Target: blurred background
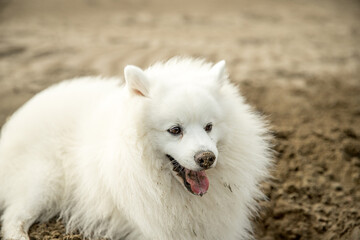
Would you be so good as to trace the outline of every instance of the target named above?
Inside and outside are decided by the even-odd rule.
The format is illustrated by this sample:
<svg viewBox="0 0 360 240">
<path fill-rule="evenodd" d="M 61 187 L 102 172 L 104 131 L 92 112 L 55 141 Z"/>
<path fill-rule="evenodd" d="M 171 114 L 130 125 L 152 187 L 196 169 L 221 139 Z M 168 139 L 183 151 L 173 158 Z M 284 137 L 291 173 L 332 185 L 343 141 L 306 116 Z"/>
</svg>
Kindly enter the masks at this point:
<svg viewBox="0 0 360 240">
<path fill-rule="evenodd" d="M 134 64 L 144 68 L 158 60 L 165 60 L 176 55 L 199 57 L 215 62 L 225 59 L 231 79 L 250 103 L 269 120 L 274 136 L 274 147 L 277 152 L 272 183 L 263 183 L 263 188 L 269 198 L 269 202 L 261 202 L 262 209 L 259 215 L 254 217 L 255 235 L 258 239 L 345 239 L 360 240 L 360 2 L 356 0 L 321 0 L 317 1 L 303 0 L 204 0 L 200 1 L 130 0 L 76 0 L 72 1 L 54 0 L 40 1 L 0 0 L 0 127 L 18 107 L 35 94 L 50 85 L 65 79 L 87 75 L 122 76 L 124 65 Z M 79 235 L 66 235 L 62 224 L 54 220 L 49 223 L 37 224 L 31 228 L 31 238 L 36 239 L 81 239 Z"/>
</svg>

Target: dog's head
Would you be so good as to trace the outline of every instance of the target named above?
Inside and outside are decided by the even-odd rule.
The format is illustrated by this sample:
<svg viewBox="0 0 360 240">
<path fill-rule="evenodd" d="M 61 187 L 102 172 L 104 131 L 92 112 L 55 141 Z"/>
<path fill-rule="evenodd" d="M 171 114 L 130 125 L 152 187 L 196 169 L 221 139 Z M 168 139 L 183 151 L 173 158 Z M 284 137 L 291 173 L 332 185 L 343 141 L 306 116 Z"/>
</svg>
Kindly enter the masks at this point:
<svg viewBox="0 0 360 240">
<path fill-rule="evenodd" d="M 205 171 L 216 166 L 219 153 L 217 146 L 219 141 L 224 135 L 224 125 L 222 119 L 222 108 L 218 98 L 221 82 L 225 75 L 225 62 L 221 61 L 212 67 L 207 66 L 207 70 L 183 72 L 187 70 L 173 65 L 168 66 L 168 72 L 155 66 L 146 71 L 134 66 L 126 66 L 125 71 L 125 76 L 127 87 L 133 96 L 142 98 L 146 101 L 145 116 L 149 131 L 148 136 L 171 170 L 174 176 L 189 192 L 201 196 L 206 193 L 209 187 L 209 181 Z M 167 70 L 165 65 L 163 69 Z"/>
</svg>

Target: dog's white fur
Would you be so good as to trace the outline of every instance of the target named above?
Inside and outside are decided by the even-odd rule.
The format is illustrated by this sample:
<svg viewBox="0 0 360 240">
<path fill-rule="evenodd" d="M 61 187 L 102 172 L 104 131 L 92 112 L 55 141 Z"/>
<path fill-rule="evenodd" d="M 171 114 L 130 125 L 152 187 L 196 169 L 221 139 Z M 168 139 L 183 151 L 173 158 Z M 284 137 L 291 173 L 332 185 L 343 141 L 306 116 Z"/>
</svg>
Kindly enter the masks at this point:
<svg viewBox="0 0 360 240">
<path fill-rule="evenodd" d="M 251 237 L 250 215 L 255 210 L 256 199 L 262 197 L 258 184 L 267 177 L 270 158 L 265 126 L 260 117 L 251 110 L 238 93 L 237 89 L 228 79 L 223 60 L 214 66 L 201 60 L 185 58 L 174 58 L 164 63 L 158 63 L 144 71 L 134 66 L 125 67 L 125 81 L 116 78 L 108 79 L 89 77 L 62 82 L 38 94 L 17 111 L 3 127 L 0 143 L 0 207 L 3 211 L 2 220 L 2 231 L 4 239 L 28 239 L 27 232 L 31 224 L 38 220 L 44 221 L 60 213 L 69 231 L 78 230 L 86 236 L 94 238 L 101 237 L 135 239 L 246 239 Z M 200 149 L 212 150 L 217 157 L 216 166 L 206 171 L 210 184 L 208 192 L 202 197 L 191 194 L 174 176 L 171 163 L 165 154 L 170 154 L 182 165 L 193 170 L 199 170 L 193 159 L 193 154 Z M 180 137 L 169 134 L 166 130 L 174 124 L 182 124 L 184 132 Z M 213 122 L 213 129 L 209 134 L 202 129 L 207 122 Z"/>
</svg>

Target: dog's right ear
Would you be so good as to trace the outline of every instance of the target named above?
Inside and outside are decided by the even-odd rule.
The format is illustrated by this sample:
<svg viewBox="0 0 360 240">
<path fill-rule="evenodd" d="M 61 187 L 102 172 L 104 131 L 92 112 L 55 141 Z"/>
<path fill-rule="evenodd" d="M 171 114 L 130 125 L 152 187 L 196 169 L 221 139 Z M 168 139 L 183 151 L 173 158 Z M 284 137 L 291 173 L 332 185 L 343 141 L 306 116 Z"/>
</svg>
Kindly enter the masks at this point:
<svg viewBox="0 0 360 240">
<path fill-rule="evenodd" d="M 131 65 L 129 65 L 124 68 L 124 73 L 126 84 L 127 87 L 130 92 L 136 95 L 147 97 L 149 96 L 149 81 L 143 70 L 138 67 Z"/>
</svg>

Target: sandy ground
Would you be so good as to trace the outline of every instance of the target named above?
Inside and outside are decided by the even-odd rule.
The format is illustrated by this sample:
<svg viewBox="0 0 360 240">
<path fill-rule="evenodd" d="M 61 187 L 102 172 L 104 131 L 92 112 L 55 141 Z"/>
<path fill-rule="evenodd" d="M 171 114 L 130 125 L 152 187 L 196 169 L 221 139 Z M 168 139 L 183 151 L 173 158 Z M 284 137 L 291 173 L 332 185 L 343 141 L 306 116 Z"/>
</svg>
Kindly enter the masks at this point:
<svg viewBox="0 0 360 240">
<path fill-rule="evenodd" d="M 251 104 L 269 118 L 275 136 L 274 147 L 277 152 L 274 180 L 263 185 L 270 201 L 259 203 L 264 207 L 258 216 L 254 218 L 255 234 L 258 239 L 345 239 L 360 240 L 360 1 L 316 1 L 298 0 L 290 1 L 274 0 L 180 1 L 176 2 L 157 0 L 114 1 L 82 0 L 64 2 L 59 0 L 37 1 L 0 1 L 0 126 L 16 108 L 36 93 L 52 84 L 68 78 L 87 75 L 121 76 L 125 64 L 134 64 L 143 68 L 158 60 L 163 60 L 175 55 L 183 55 L 208 58 L 211 62 L 226 59 L 231 77 Z M 62 224 L 54 219 L 49 223 L 37 224 L 32 227 L 30 233 L 32 239 L 81 239 L 80 235 L 66 235 Z"/>
</svg>

